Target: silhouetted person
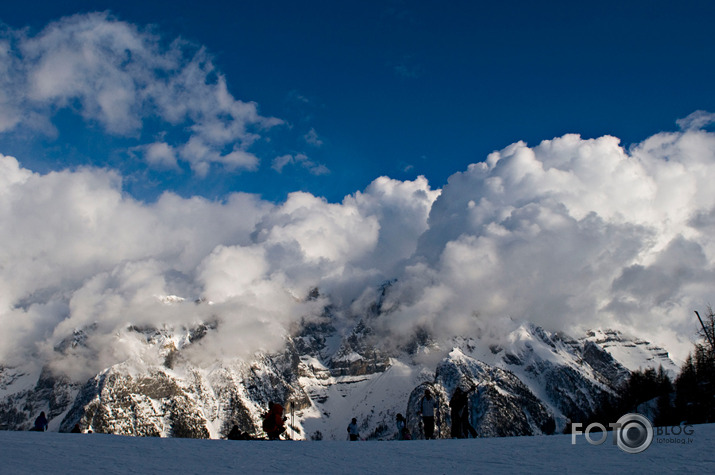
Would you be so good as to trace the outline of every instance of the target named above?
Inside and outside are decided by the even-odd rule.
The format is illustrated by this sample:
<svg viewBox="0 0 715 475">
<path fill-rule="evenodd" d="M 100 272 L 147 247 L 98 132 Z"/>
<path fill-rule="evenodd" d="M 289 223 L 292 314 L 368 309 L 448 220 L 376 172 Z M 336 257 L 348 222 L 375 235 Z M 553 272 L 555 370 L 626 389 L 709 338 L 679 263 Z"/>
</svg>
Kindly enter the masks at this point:
<svg viewBox="0 0 715 475">
<path fill-rule="evenodd" d="M 34 423 L 34 428 L 31 430 L 43 432 L 47 430 L 48 426 L 48 421 L 45 415 L 44 411 L 40 413 L 40 414 L 36 419 Z"/>
<path fill-rule="evenodd" d="M 451 410 L 451 438 L 466 438 L 467 434 L 465 430 L 467 421 L 467 407 L 468 401 L 467 394 L 459 387 L 457 387 L 449 403 Z"/>
<path fill-rule="evenodd" d="M 423 422 L 423 427 L 425 439 L 434 439 L 435 415 L 436 402 L 429 390 L 425 390 L 424 395 L 420 403 L 420 412 Z"/>
<path fill-rule="evenodd" d="M 241 440 L 243 436 L 237 425 L 233 425 L 232 429 L 231 430 L 227 436 L 227 439 L 232 440 Z"/>
<path fill-rule="evenodd" d="M 349 435 L 349 440 L 352 441 L 358 441 L 359 439 L 359 432 L 357 424 L 357 420 L 356 418 L 352 418 L 351 423 L 347 426 L 347 431 Z"/>
<path fill-rule="evenodd" d="M 271 402 L 269 404 L 269 411 L 263 415 L 263 422 L 262 427 L 270 440 L 279 440 L 281 435 L 285 430 L 284 422 L 287 418 L 283 416 L 283 406 L 277 403 Z"/>
<path fill-rule="evenodd" d="M 82 433 L 79 423 L 76 423 L 71 431 L 71 433 Z"/>
<path fill-rule="evenodd" d="M 398 432 L 397 439 L 400 440 L 410 440 L 410 435 L 406 424 L 406 420 L 402 414 L 398 413 L 396 417 L 396 424 Z"/>
</svg>

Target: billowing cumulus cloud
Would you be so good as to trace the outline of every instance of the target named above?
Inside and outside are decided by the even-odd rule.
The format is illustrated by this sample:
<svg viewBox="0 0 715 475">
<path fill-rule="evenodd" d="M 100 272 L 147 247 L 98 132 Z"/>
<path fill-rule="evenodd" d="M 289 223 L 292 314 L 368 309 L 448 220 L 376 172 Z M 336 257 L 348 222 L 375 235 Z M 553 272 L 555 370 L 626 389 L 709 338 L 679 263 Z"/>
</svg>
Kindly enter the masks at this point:
<svg viewBox="0 0 715 475">
<path fill-rule="evenodd" d="M 211 58 L 205 50 L 178 39 L 168 44 L 152 32 L 115 19 L 106 13 L 92 13 L 64 18 L 49 25 L 35 36 L 6 29 L 0 40 L 0 132 L 9 132 L 22 126 L 52 134 L 56 132 L 52 123 L 53 113 L 66 107 L 77 112 L 91 123 L 98 123 L 110 134 L 139 139 L 147 121 L 159 121 L 163 129 L 175 129 L 172 143 L 161 140 L 136 147 L 135 151 L 144 151 L 146 160 L 150 166 L 175 166 L 177 158 L 184 161 L 199 175 L 206 175 L 214 163 L 230 170 L 255 170 L 259 160 L 249 149 L 265 130 L 283 122 L 279 119 L 260 116 L 255 103 L 238 101 L 228 91 L 225 78 L 212 64 Z"/>
<path fill-rule="evenodd" d="M 306 193 L 292 193 L 284 203 L 272 204 L 252 195 L 236 193 L 217 203 L 196 197 L 186 199 L 167 192 L 151 205 L 137 201 L 122 192 L 122 178 L 114 172 L 94 168 L 38 174 L 21 167 L 15 157 L 0 157 L 0 242 L 0 322 L 5 330 L 0 337 L 0 361 L 12 365 L 31 358 L 58 358 L 53 349 L 76 330 L 91 329 L 86 347 L 53 362 L 55 369 L 97 371 L 137 351 L 136 335 L 125 332 L 129 326 L 189 328 L 203 322 L 218 322 L 222 331 L 212 332 L 192 355 L 200 361 L 221 356 L 246 357 L 259 350 L 276 350 L 291 326 L 301 318 L 319 314 L 326 300 L 310 301 L 305 299 L 313 287 L 324 289 L 337 302 L 350 300 L 394 274 L 398 260 L 408 258 L 426 224 L 429 211 L 436 194 L 422 177 L 412 183 L 379 178 L 363 192 L 346 197 L 343 203 L 333 203 Z M 165 296 L 184 296 L 189 303 L 167 305 Z M 401 233 L 394 227 L 402 221 Z"/>
<path fill-rule="evenodd" d="M 690 349 L 689 340 L 695 330 L 693 312 L 711 302 L 715 275 L 712 224 L 715 196 L 710 184 L 715 176 L 715 135 L 689 126 L 684 132 L 656 134 L 626 152 L 614 136 L 585 140 L 573 134 L 546 141 L 533 148 L 519 142 L 489 156 L 485 162 L 471 165 L 467 171 L 452 175 L 431 210 L 428 229 L 420 238 L 419 247 L 384 307 L 394 309 L 385 326 L 403 334 L 418 325 L 446 334 L 467 330 L 501 317 L 531 320 L 548 328 L 578 332 L 590 327 L 616 327 L 664 344 L 680 358 Z"/>
</svg>

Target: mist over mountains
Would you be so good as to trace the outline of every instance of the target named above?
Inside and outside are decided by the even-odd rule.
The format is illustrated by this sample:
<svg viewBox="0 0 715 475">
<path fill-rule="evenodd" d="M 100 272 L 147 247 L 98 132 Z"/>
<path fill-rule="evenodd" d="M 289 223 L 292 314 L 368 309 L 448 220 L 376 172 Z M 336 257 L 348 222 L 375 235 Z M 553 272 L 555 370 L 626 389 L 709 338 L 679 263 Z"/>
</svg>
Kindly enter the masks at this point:
<svg viewBox="0 0 715 475">
<path fill-rule="evenodd" d="M 154 203 L 141 202 L 122 192 L 122 177 L 112 170 L 86 167 L 42 174 L 24 168 L 15 157 L 0 158 L 0 218 L 3 222 L 0 255 L 0 316 L 4 330 L 0 339 L 0 361 L 11 366 L 35 360 L 77 377 L 92 375 L 134 353 L 137 344 L 127 332 L 128 326 L 177 326 L 219 320 L 223 331 L 208 334 L 198 361 L 280 349 L 291 326 L 330 307 L 335 321 L 355 322 L 375 302 L 380 282 L 393 281 L 390 292 L 379 300 L 384 317 L 375 328 L 381 339 L 398 345 L 422 329 L 437 337 L 468 336 L 503 319 L 533 322 L 549 330 L 581 334 L 586 328 L 616 328 L 663 345 L 681 360 L 689 349 L 692 328 L 691 311 L 707 304 L 713 278 L 713 231 L 715 198 L 710 185 L 715 174 L 715 135 L 701 128 L 713 120 L 710 114 L 697 113 L 681 123 L 682 131 L 655 135 L 625 151 L 614 136 L 586 140 L 570 134 L 531 147 L 518 142 L 455 174 L 441 191 L 432 189 L 425 178 L 403 181 L 382 177 L 336 204 L 304 192 L 293 193 L 282 203 L 267 202 L 254 195 L 235 193 L 218 202 L 165 193 Z M 94 327 L 81 352 L 59 355 L 54 348 L 75 330 Z M 212 302 L 195 308 L 167 307 L 160 297 L 169 295 Z M 316 288 L 321 290 L 319 299 L 306 298 Z"/>
</svg>

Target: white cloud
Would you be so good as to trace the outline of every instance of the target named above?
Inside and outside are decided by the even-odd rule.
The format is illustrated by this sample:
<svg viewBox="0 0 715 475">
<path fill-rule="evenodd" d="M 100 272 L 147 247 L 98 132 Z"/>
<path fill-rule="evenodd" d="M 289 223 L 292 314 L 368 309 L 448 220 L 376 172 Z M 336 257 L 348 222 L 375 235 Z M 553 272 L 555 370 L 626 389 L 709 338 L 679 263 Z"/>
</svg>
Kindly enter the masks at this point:
<svg viewBox="0 0 715 475">
<path fill-rule="evenodd" d="M 370 256 L 370 260 L 380 262 L 383 269 L 393 269 L 388 275 L 396 272 L 399 263 L 412 256 L 417 247 L 417 239 L 428 229 L 427 220 L 432 205 L 440 194 L 440 190 L 431 190 L 426 179 L 422 175 L 413 181 L 401 181 L 383 177 L 376 178 L 365 190 L 345 199 L 344 205 L 355 205 L 363 215 L 376 216 L 380 224 L 380 233 L 378 242 Z"/>
<path fill-rule="evenodd" d="M 91 13 L 68 17 L 52 23 L 35 36 L 9 30 L 4 33 L 8 38 L 0 42 L 0 85 L 3 91 L 0 95 L 0 132 L 8 132 L 22 125 L 48 133 L 53 131 L 50 121 L 57 110 L 65 108 L 79 112 L 87 121 L 100 123 L 108 133 L 138 139 L 148 120 L 158 120 L 165 129 L 175 129 L 174 140 L 164 144 L 169 148 L 159 152 L 154 144 L 148 144 L 146 161 L 164 168 L 177 158 L 188 162 L 197 173 L 205 175 L 215 163 L 231 170 L 255 170 L 259 159 L 247 150 L 265 130 L 283 123 L 279 119 L 260 116 L 256 103 L 239 101 L 228 92 L 225 79 L 215 68 L 206 51 L 178 39 L 164 47 L 164 40 L 152 32 L 118 20 L 105 13 Z M 168 149 L 180 151 L 178 155 L 169 153 Z"/>
<path fill-rule="evenodd" d="M 188 162 L 190 163 L 193 170 L 199 176 L 204 177 L 208 174 L 212 163 L 221 163 L 227 170 L 234 170 L 240 168 L 248 170 L 254 170 L 258 168 L 259 159 L 254 155 L 240 149 L 235 149 L 231 152 L 227 154 L 222 154 L 209 144 L 206 143 L 201 137 L 193 136 L 186 144 L 181 147 L 179 155 Z"/>
<path fill-rule="evenodd" d="M 13 54 L 11 41 L 4 39 L 0 39 L 0 132 L 14 129 L 21 121 L 23 116 L 21 106 L 23 93 L 17 90 L 17 85 L 23 81 L 20 61 L 15 58 Z"/>
<path fill-rule="evenodd" d="M 471 165 L 467 171 L 453 175 L 432 208 L 427 231 L 423 234 L 412 265 L 407 266 L 386 305 L 396 309 L 386 322 L 400 334 L 410 334 L 407 330 L 421 324 L 446 333 L 471 326 L 474 314 L 483 322 L 504 317 L 530 320 L 555 330 L 578 331 L 591 327 L 613 326 L 666 345 L 681 359 L 690 348 L 689 340 L 695 330 L 692 310 L 705 307 L 711 300 L 715 274 L 715 244 L 711 216 L 715 215 L 715 197 L 710 184 L 715 177 L 715 135 L 689 127 L 685 132 L 658 134 L 635 146 L 628 154 L 613 137 L 585 140 L 571 134 L 530 147 L 520 142 L 490 155 L 486 162 Z"/>
<path fill-rule="evenodd" d="M 293 162 L 294 160 L 293 156 L 289 154 L 284 155 L 275 158 L 272 163 L 272 168 L 279 173 L 282 173 L 283 168 L 287 165 Z"/>
<path fill-rule="evenodd" d="M 259 242 L 290 248 L 294 247 L 306 262 L 335 262 L 339 264 L 354 260 L 373 250 L 378 238 L 379 224 L 375 217 L 361 215 L 354 205 L 331 204 L 308 193 L 296 192 L 289 195 L 287 201 L 264 219 L 258 226 L 257 235 Z"/>
<path fill-rule="evenodd" d="M 317 163 L 309 159 L 310 158 L 303 154 L 292 155 L 289 154 L 281 156 L 275 158 L 272 163 L 272 168 L 279 173 L 282 173 L 284 168 L 288 165 L 296 165 L 307 170 L 312 174 L 317 176 L 329 174 L 330 170 L 325 165 Z"/>
<path fill-rule="evenodd" d="M 679 127 L 684 131 L 701 129 L 715 122 L 715 114 L 702 110 L 698 110 L 684 118 L 676 121 Z"/>
<path fill-rule="evenodd" d="M 158 168 L 177 168 L 178 166 L 176 152 L 170 145 L 164 142 L 156 142 L 139 148 L 139 150 L 143 151 L 146 161 L 151 165 Z"/>
<path fill-rule="evenodd" d="M 316 147 L 320 147 L 324 144 L 323 143 L 322 139 L 321 141 L 315 129 L 313 128 L 312 127 L 308 133 L 304 135 L 304 140 L 309 144 Z"/>
</svg>

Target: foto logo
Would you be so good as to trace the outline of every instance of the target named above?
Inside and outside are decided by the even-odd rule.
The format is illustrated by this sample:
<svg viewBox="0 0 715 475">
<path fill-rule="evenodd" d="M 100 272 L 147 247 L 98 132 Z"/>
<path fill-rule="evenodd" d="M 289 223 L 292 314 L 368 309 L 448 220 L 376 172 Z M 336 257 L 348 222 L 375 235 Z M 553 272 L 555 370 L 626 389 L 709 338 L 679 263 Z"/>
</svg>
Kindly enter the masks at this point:
<svg viewBox="0 0 715 475">
<path fill-rule="evenodd" d="M 613 444 L 616 445 L 625 452 L 634 454 L 642 452 L 650 446 L 653 440 L 654 433 L 652 424 L 649 419 L 640 414 L 634 413 L 630 413 L 623 416 L 615 423 L 609 423 L 609 428 L 613 430 Z M 607 437 L 607 429 L 603 424 L 597 423 L 592 423 L 587 426 L 584 431 L 580 431 L 583 424 L 575 422 L 572 426 L 572 445 L 576 443 L 576 439 L 578 435 L 584 435 L 589 444 L 594 445 L 599 445 L 605 442 Z M 591 432 L 596 432 L 600 433 L 598 438 L 594 439 Z"/>
</svg>

